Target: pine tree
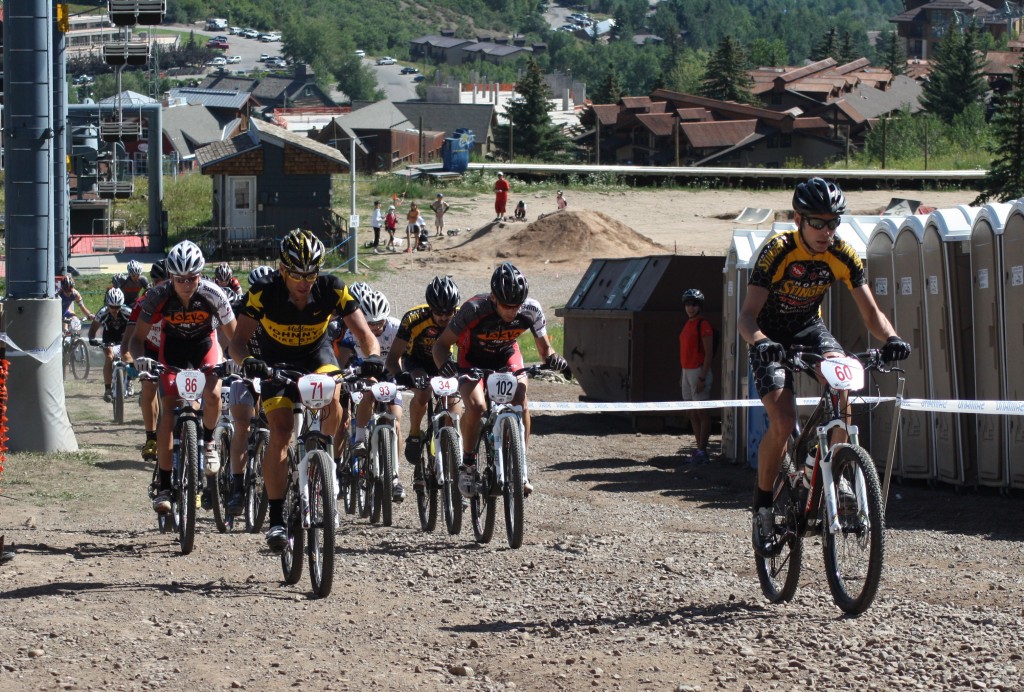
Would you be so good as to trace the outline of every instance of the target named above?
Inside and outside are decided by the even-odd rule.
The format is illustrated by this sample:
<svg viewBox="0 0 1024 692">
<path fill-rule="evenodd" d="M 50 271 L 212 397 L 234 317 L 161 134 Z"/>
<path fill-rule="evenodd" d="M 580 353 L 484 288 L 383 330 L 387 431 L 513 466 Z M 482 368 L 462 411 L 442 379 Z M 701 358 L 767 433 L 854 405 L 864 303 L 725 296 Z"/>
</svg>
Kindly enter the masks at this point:
<svg viewBox="0 0 1024 692">
<path fill-rule="evenodd" d="M 1011 91 L 1000 99 L 991 123 L 993 131 L 994 145 L 989 149 L 994 158 L 980 186 L 981 192 L 974 202 L 975 205 L 983 204 L 992 199 L 1003 202 L 1024 197 L 1024 60 L 1015 67 Z"/>
<path fill-rule="evenodd" d="M 896 31 L 889 31 L 879 35 L 877 46 L 881 64 L 893 75 L 906 74 L 906 53 Z"/>
<path fill-rule="evenodd" d="M 605 77 L 591 96 L 591 102 L 599 104 L 610 104 L 618 102 L 622 94 L 622 90 L 619 84 L 613 65 L 609 64 Z"/>
<path fill-rule="evenodd" d="M 836 26 L 830 26 L 828 31 L 822 39 L 814 48 L 812 55 L 812 61 L 819 61 L 831 57 L 841 63 L 842 50 L 840 37 Z"/>
<path fill-rule="evenodd" d="M 973 25 L 963 29 L 956 24 L 952 24 L 939 44 L 935 62 L 924 86 L 921 102 L 925 109 L 937 115 L 945 122 L 949 123 L 969 105 L 981 100 L 989 88 L 983 74 L 986 59 L 977 49 L 977 30 Z"/>
<path fill-rule="evenodd" d="M 507 155 L 512 154 L 516 159 L 525 158 L 544 161 L 565 159 L 569 148 L 569 141 L 561 131 L 560 127 L 552 123 L 548 112 L 551 95 L 538 64 L 532 58 L 528 63 L 525 75 L 516 85 L 517 98 L 508 104 L 506 113 L 511 125 L 511 134 L 509 126 L 500 126 L 495 137 L 496 143 Z"/>
<path fill-rule="evenodd" d="M 725 35 L 708 62 L 700 95 L 718 100 L 748 103 L 752 102 L 751 90 L 753 86 L 753 80 L 747 72 L 747 58 L 740 43 L 730 35 Z"/>
<path fill-rule="evenodd" d="M 839 47 L 839 54 L 834 56 L 839 64 L 844 64 L 852 61 L 858 57 L 853 35 L 848 31 L 844 31 L 841 36 Z"/>
</svg>

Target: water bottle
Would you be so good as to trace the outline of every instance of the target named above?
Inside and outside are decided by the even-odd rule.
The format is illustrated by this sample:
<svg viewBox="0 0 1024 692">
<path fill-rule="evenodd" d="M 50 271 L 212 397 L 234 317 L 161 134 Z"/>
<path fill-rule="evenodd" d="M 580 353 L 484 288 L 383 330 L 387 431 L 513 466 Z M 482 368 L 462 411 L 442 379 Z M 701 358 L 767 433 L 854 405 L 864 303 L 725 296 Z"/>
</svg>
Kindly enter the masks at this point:
<svg viewBox="0 0 1024 692">
<path fill-rule="evenodd" d="M 816 455 L 816 447 L 811 447 L 808 452 L 804 462 L 803 482 L 804 488 L 810 488 L 812 479 Z"/>
</svg>

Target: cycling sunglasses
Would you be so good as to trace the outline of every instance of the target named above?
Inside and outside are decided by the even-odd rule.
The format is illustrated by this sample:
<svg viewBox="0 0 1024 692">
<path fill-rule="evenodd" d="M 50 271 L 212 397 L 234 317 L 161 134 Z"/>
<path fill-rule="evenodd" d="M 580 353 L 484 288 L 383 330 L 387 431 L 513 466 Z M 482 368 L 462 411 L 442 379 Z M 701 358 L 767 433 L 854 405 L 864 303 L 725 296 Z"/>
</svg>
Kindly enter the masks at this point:
<svg viewBox="0 0 1024 692">
<path fill-rule="evenodd" d="M 319 273 L 318 271 L 303 273 L 285 269 L 285 274 L 290 278 L 296 281 L 311 283 L 315 282 Z"/>
<path fill-rule="evenodd" d="M 813 217 L 804 217 L 804 220 L 808 225 L 816 230 L 823 230 L 826 226 L 830 230 L 836 230 L 841 223 L 841 218 L 837 217 L 829 220 Z"/>
</svg>

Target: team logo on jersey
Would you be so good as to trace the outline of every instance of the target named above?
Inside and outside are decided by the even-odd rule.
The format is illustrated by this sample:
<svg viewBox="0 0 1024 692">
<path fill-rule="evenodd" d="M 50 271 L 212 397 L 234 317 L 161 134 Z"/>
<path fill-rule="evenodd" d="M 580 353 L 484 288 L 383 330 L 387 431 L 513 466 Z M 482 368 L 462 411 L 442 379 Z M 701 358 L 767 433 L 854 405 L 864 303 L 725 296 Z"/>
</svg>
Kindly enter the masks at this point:
<svg viewBox="0 0 1024 692">
<path fill-rule="evenodd" d="M 807 268 L 802 264 L 796 263 L 791 265 L 789 269 L 789 273 L 794 279 L 801 280 L 803 279 L 807 272 Z"/>
</svg>

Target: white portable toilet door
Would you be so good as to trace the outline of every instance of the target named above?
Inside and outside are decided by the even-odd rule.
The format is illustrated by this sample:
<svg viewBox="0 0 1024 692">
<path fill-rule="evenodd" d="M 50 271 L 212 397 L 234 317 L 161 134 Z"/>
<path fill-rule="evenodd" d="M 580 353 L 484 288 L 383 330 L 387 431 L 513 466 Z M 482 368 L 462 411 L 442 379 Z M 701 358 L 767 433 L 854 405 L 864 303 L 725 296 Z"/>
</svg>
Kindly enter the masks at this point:
<svg viewBox="0 0 1024 692">
<path fill-rule="evenodd" d="M 987 219 L 979 218 L 972 229 L 971 239 L 972 301 L 974 324 L 974 371 L 967 376 L 975 382 L 974 398 L 978 400 L 996 400 L 1001 398 L 1002 359 L 1001 320 L 998 292 L 1000 280 L 998 272 L 998 237 Z M 1002 417 L 994 415 L 973 415 L 976 433 L 975 446 L 979 484 L 1000 487 L 1005 485 L 1006 480 L 1003 470 L 1002 449 Z"/>
<path fill-rule="evenodd" d="M 723 299 L 721 339 L 722 361 L 721 388 L 723 400 L 738 398 L 739 386 L 738 364 L 739 342 L 737 326 L 738 302 L 739 293 L 736 250 L 734 245 L 727 254 L 723 275 Z M 737 408 L 727 407 L 722 410 L 722 454 L 726 459 L 737 460 Z"/>
<path fill-rule="evenodd" d="M 893 288 L 894 274 L 892 258 L 893 240 L 887 233 L 875 232 L 868 244 L 866 266 L 868 286 L 879 308 L 891 322 L 895 323 Z M 889 405 L 880 405 L 873 408 L 871 412 L 870 425 L 869 452 L 876 463 L 883 463 L 887 459 L 892 428 L 893 408 Z M 879 378 L 871 377 L 868 388 L 874 393 L 876 385 L 880 387 L 890 386 L 890 378 Z M 894 468 L 898 473 L 899 465 L 899 447 L 897 444 Z M 872 337 L 872 347 L 881 347 L 880 343 Z"/>
<path fill-rule="evenodd" d="M 241 177 L 228 177 L 227 182 L 228 197 L 227 202 L 227 240 L 251 239 L 256 237 L 256 176 L 243 176 Z"/>
<path fill-rule="evenodd" d="M 1003 259 L 1003 298 L 1005 326 L 1005 343 L 1009 354 L 1017 354 L 1017 349 L 1024 345 L 1024 204 L 1018 203 L 1007 219 L 1002 239 Z M 1011 487 L 1024 488 L 1024 415 L 1008 415 L 1007 420 L 1009 482 Z M 1006 358 L 1006 399 L 1010 401 L 1024 401 L 1024 358 L 1014 355 Z"/>
</svg>

